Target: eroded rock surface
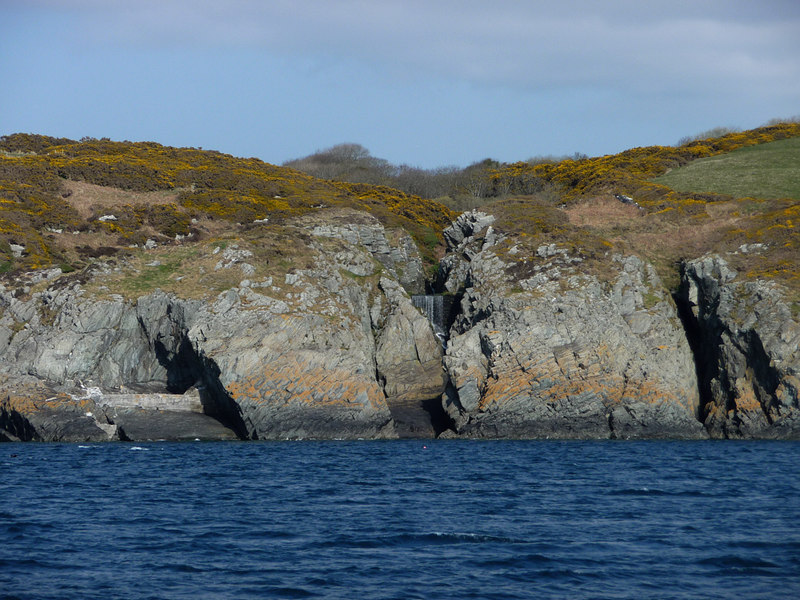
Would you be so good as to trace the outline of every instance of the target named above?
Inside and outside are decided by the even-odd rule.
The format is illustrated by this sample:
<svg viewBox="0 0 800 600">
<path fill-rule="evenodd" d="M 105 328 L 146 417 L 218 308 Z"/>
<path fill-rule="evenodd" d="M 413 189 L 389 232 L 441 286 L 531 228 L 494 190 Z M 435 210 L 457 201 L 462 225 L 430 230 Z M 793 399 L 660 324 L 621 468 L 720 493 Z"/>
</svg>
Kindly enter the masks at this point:
<svg viewBox="0 0 800 600">
<path fill-rule="evenodd" d="M 131 280 L 138 285 L 144 268 L 157 269 L 161 263 L 149 254 L 134 266 L 123 261 L 99 261 L 84 272 L 64 275 L 56 269 L 5 280 L 0 287 L 0 439 L 83 441 L 169 439 L 344 439 L 446 436 L 522 438 L 695 438 L 714 437 L 798 438 L 798 410 L 800 325 L 784 292 L 774 284 L 743 280 L 717 256 L 687 262 L 677 307 L 650 264 L 597 243 L 589 251 L 557 239 L 543 243 L 479 210 L 462 214 L 444 233 L 448 248 L 435 283 L 452 296 L 456 315 L 444 344 L 408 295 L 423 286 L 420 256 L 408 233 L 386 230 L 374 217 L 351 210 L 335 210 L 286 222 L 273 240 L 254 236 L 196 246 L 190 268 L 171 274 L 167 288 L 131 293 Z M 169 250 L 144 249 L 170 260 Z"/>
<path fill-rule="evenodd" d="M 298 264 L 265 274 L 252 241 L 209 248 L 206 268 L 212 281 L 234 281 L 234 285 L 215 295 L 192 299 L 158 290 L 131 299 L 98 291 L 97 283 L 121 270 L 99 264 L 92 273 L 56 278 L 46 285 L 0 288 L 0 369 L 7 394 L 2 428 L 25 439 L 139 439 L 149 431 L 157 439 L 186 439 L 204 418 L 223 429 L 195 437 L 292 438 L 373 438 L 434 434 L 423 402 L 440 397 L 444 386 L 440 344 L 425 318 L 413 306 L 404 285 L 413 287 L 419 254 L 401 234 L 388 232 L 370 215 L 337 211 L 327 227 L 312 219 L 300 219 L 296 232 L 297 247 L 282 250 Z M 201 410 L 180 398 L 195 389 Z M 138 394 L 144 406 L 120 401 Z M 30 380 L 46 391 L 25 392 Z M 55 424 L 59 411 L 65 423 Z"/>
<path fill-rule="evenodd" d="M 703 404 L 700 415 L 712 436 L 726 438 L 800 438 L 800 408 L 798 397 L 800 386 L 800 325 L 783 290 L 772 282 L 743 280 L 721 257 L 713 255 L 685 263 L 680 297 L 687 309 L 687 320 L 694 335 Z"/>
<path fill-rule="evenodd" d="M 528 249 L 517 239 L 497 234 L 479 213 L 466 216 L 462 235 L 450 235 L 455 247 L 446 266 L 446 290 L 463 290 L 460 315 L 450 334 L 445 361 L 452 384 L 444 401 L 459 434 L 483 437 L 629 438 L 702 438 L 706 435 L 696 417 L 698 394 L 692 355 L 673 304 L 653 269 L 634 256 L 609 256 L 603 264 L 609 271 L 603 280 L 586 268 L 582 260 L 554 244 Z"/>
</svg>

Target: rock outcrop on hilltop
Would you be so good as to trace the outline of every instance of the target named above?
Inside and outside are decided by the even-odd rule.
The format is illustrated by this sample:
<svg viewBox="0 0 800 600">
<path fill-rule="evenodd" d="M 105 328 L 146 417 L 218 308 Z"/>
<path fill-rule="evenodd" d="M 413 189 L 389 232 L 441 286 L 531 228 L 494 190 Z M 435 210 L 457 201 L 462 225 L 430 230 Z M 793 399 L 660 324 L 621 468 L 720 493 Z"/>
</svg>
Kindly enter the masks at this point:
<svg viewBox="0 0 800 600">
<path fill-rule="evenodd" d="M 488 214 L 464 213 L 446 234 L 452 250 L 444 264 L 444 288 L 462 293 L 461 312 L 451 332 L 445 360 L 451 383 L 445 402 L 458 434 L 479 437 L 591 438 L 703 438 L 706 434 L 696 418 L 698 395 L 692 355 L 674 305 L 653 269 L 634 256 L 610 256 L 603 259 L 604 275 L 602 280 L 585 260 L 554 244 L 528 248 L 520 238 L 507 237 L 494 231 Z"/>
<path fill-rule="evenodd" d="M 769 282 L 744 280 L 719 256 L 711 255 L 687 262 L 684 266 L 679 300 L 687 309 L 686 321 L 692 334 L 697 359 L 702 405 L 699 415 L 713 438 L 800 438 L 800 349 L 800 323 L 784 293 L 778 286 Z"/>
</svg>

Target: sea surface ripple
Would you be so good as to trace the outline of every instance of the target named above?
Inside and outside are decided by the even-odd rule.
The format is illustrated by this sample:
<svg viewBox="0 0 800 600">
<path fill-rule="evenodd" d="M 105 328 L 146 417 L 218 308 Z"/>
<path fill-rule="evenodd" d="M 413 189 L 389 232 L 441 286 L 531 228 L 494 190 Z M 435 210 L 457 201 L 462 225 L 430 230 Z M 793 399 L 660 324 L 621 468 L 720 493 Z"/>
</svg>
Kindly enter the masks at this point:
<svg viewBox="0 0 800 600">
<path fill-rule="evenodd" d="M 470 598 L 491 599 L 548 598 L 800 598 L 800 442 L 658 442 L 414 441 L 99 444 L 1 444 L 0 451 L 0 597 L 4 600 L 331 598 L 386 599 Z"/>
</svg>

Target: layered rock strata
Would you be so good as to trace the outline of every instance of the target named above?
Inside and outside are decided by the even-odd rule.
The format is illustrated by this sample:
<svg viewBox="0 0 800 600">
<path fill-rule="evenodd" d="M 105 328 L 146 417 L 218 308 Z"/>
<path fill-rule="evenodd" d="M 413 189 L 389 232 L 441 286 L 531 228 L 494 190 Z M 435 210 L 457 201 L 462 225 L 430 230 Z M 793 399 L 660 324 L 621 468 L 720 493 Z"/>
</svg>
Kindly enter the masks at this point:
<svg viewBox="0 0 800 600">
<path fill-rule="evenodd" d="M 697 418 L 698 391 L 692 355 L 672 301 L 653 269 L 634 256 L 608 256 L 603 265 L 607 271 L 601 280 L 582 259 L 553 244 L 528 249 L 521 240 L 495 233 L 486 214 L 463 214 L 447 234 L 453 248 L 444 268 L 444 288 L 462 293 L 461 313 L 451 332 L 444 361 L 452 382 L 444 401 L 459 435 L 482 437 L 589 438 L 702 438 L 706 435 Z"/>
<path fill-rule="evenodd" d="M 722 257 L 712 255 L 685 263 L 679 301 L 687 308 L 685 319 L 693 335 L 703 404 L 699 415 L 711 435 L 717 438 L 769 438 L 800 439 L 800 405 L 798 393 L 800 385 L 800 323 L 785 292 L 772 282 L 743 280 Z"/>
</svg>

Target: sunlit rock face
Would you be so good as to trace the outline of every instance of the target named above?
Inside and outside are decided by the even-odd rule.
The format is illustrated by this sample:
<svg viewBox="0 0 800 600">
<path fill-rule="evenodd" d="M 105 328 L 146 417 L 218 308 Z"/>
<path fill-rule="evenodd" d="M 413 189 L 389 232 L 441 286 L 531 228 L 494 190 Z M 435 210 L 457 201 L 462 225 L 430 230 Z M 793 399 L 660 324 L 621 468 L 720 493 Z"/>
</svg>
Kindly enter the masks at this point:
<svg viewBox="0 0 800 600">
<path fill-rule="evenodd" d="M 687 262 L 684 266 L 679 300 L 686 308 L 688 325 L 692 333 L 697 358 L 702 402 L 700 416 L 712 436 L 720 438 L 800 438 L 800 407 L 799 403 L 800 377 L 800 324 L 784 291 L 774 283 L 762 281 L 745 281 L 719 256 L 713 255 Z"/>
<path fill-rule="evenodd" d="M 460 314 L 450 332 L 445 361 L 451 384 L 443 400 L 459 434 L 478 437 L 592 438 L 701 438 L 707 436 L 696 417 L 699 399 L 692 353 L 673 303 L 653 269 L 634 256 L 609 255 L 602 260 L 602 277 L 585 268 L 582 259 L 555 245 L 526 249 L 524 241 L 494 232 L 483 215 L 473 214 L 464 224 L 462 233 L 449 236 L 454 240 L 444 283 L 446 289 L 461 293 Z"/>
</svg>

